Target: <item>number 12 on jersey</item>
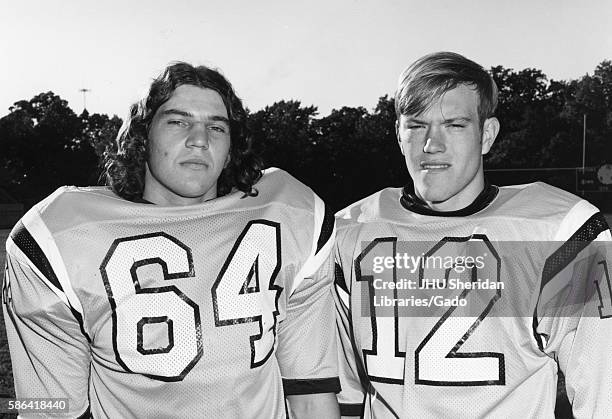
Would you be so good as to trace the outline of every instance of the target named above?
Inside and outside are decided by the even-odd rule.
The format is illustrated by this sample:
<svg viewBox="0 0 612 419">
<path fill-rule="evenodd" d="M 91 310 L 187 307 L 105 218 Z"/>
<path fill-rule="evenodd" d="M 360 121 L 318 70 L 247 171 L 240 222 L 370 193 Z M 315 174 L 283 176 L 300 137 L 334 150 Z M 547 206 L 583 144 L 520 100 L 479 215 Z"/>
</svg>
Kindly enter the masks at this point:
<svg viewBox="0 0 612 419">
<path fill-rule="evenodd" d="M 489 290 L 489 297 L 484 298 L 472 289 L 457 290 L 458 298 L 467 302 L 465 311 L 462 307 L 449 307 L 414 349 L 414 383 L 420 385 L 455 386 L 505 385 L 505 362 L 503 353 L 493 352 L 468 352 L 459 350 L 473 335 L 501 296 L 501 289 Z M 382 278 L 384 283 L 397 282 L 397 266 L 376 274 L 372 273 L 373 257 L 382 255 L 393 258 L 397 255 L 397 238 L 377 238 L 367 246 L 355 260 L 356 277 L 358 281 L 366 281 L 369 291 L 369 308 L 372 332 L 372 347 L 363 349 L 365 364 L 371 381 L 402 385 L 408 377 L 404 377 L 407 343 L 400 330 L 402 323 L 397 306 L 394 307 L 394 317 L 377 315 L 381 308 L 374 305 L 376 294 L 381 291 L 373 284 L 375 278 Z M 456 249 L 462 248 L 461 244 L 468 242 L 472 249 L 486 258 L 482 268 L 472 267 L 470 274 L 473 282 L 479 277 L 499 280 L 501 259 L 485 235 L 475 235 L 468 237 L 447 237 L 422 254 L 424 259 L 442 257 L 452 254 L 460 256 Z M 421 287 L 426 279 L 438 278 L 448 280 L 452 269 L 421 264 L 417 272 L 403 270 L 414 276 L 412 280 Z M 407 321 L 420 322 L 419 314 L 415 311 Z M 393 298 L 398 300 L 398 289 L 393 289 Z M 426 310 L 422 306 L 413 310 Z"/>
</svg>

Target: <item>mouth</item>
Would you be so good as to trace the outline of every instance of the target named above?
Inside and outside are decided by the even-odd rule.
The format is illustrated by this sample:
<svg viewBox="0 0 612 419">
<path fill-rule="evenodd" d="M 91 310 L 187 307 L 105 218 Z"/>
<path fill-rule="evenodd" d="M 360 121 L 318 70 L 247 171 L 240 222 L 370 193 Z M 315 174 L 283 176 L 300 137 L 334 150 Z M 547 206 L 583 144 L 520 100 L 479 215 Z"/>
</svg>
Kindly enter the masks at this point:
<svg viewBox="0 0 612 419">
<path fill-rule="evenodd" d="M 438 172 L 446 170 L 450 168 L 451 164 L 450 163 L 442 162 L 426 162 L 424 161 L 420 163 L 421 170 L 429 172 Z"/>
<path fill-rule="evenodd" d="M 207 162 L 203 160 L 199 159 L 189 159 L 178 163 L 183 167 L 192 170 L 203 170 L 207 168 L 209 166 Z"/>
</svg>

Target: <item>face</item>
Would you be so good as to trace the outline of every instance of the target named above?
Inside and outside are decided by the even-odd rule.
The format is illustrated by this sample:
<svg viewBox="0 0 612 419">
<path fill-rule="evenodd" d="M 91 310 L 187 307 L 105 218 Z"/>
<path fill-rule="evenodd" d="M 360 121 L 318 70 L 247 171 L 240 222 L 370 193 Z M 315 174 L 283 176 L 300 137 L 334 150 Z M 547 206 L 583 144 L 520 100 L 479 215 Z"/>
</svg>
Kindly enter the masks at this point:
<svg viewBox="0 0 612 419">
<path fill-rule="evenodd" d="M 204 202 L 217 196 L 217 181 L 225 165 L 229 162 L 230 138 L 230 129 L 228 115 L 221 96 L 214 90 L 187 85 L 177 87 L 170 98 L 155 112 L 148 134 L 148 160 L 146 168 L 143 198 L 158 205 L 186 205 Z"/>
<path fill-rule="evenodd" d="M 499 123 L 496 118 L 488 118 L 481 128 L 478 116 L 478 108 L 479 98 L 476 90 L 466 85 L 460 85 L 444 94 L 427 109 L 419 115 L 402 115 L 396 123 L 396 131 L 400 147 L 404 156 L 409 173 L 413 180 L 416 194 L 427 203 L 432 209 L 440 211 L 452 211 L 461 209 L 471 204 L 484 188 L 484 177 L 482 165 L 482 156 L 488 152 L 499 130 Z"/>
</svg>

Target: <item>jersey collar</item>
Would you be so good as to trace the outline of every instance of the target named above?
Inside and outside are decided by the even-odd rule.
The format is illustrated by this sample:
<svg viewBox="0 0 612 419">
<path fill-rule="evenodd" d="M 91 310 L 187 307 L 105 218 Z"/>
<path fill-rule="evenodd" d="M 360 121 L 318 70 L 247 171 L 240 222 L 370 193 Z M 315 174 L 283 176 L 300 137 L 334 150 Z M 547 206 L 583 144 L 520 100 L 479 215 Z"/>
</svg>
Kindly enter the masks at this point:
<svg viewBox="0 0 612 419">
<path fill-rule="evenodd" d="M 499 191 L 498 187 L 487 182 L 483 190 L 475 199 L 471 204 L 461 209 L 452 211 L 436 211 L 432 209 L 420 198 L 414 193 L 412 187 L 406 186 L 402 189 L 402 195 L 400 199 L 401 205 L 409 211 L 423 215 L 446 217 L 456 217 L 472 215 L 480 211 L 489 205 L 495 198 Z"/>
</svg>

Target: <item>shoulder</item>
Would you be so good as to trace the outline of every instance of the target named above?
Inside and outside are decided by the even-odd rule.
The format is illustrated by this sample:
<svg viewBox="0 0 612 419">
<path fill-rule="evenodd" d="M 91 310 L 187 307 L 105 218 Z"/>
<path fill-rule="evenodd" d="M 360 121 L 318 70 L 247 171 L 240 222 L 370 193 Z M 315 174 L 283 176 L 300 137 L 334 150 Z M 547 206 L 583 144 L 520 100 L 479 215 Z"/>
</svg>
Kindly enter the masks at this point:
<svg viewBox="0 0 612 419">
<path fill-rule="evenodd" d="M 266 205 L 275 204 L 308 211 L 314 211 L 317 206 L 324 206 L 323 202 L 312 189 L 282 169 L 274 168 L 269 168 L 264 171 L 263 176 L 255 186 L 257 190 L 258 194 L 255 198 L 254 203 L 261 205 Z"/>
<path fill-rule="evenodd" d="M 399 201 L 401 194 L 401 188 L 385 188 L 344 208 L 336 213 L 336 217 L 338 228 L 348 228 L 348 227 L 371 222 L 377 222 L 383 220 L 391 221 L 395 218 L 394 213 L 402 210 Z"/>
<path fill-rule="evenodd" d="M 86 187 L 62 186 L 47 197 L 32 207 L 21 219 L 16 225 L 13 230 L 34 224 L 43 225 L 51 234 L 89 221 L 98 217 L 104 218 L 106 213 L 115 205 L 128 202 L 118 197 L 106 187 Z"/>
<path fill-rule="evenodd" d="M 263 176 L 256 185 L 258 195 L 244 205 L 273 208 L 286 214 L 289 219 L 297 220 L 296 214 L 302 214 L 314 220 L 313 227 L 320 236 L 320 240 L 327 241 L 331 236 L 334 229 L 334 219 L 332 211 L 312 189 L 282 169 L 274 168 L 265 169 Z M 296 228 L 306 228 L 307 226 L 296 226 Z"/>
<path fill-rule="evenodd" d="M 569 192 L 543 182 L 535 182 L 533 183 L 504 186 L 500 187 L 500 192 L 514 196 L 531 199 L 534 198 L 538 198 L 538 201 L 545 202 L 553 202 L 561 204 L 564 206 L 571 205 L 583 199 Z"/>
<path fill-rule="evenodd" d="M 569 192 L 542 182 L 535 183 L 500 187 L 499 201 L 506 212 L 511 213 L 518 217 L 537 220 L 555 225 L 557 231 L 555 240 L 564 240 L 581 230 L 595 229 L 599 230 L 607 228 L 605 219 L 597 207 L 586 200 Z"/>
<path fill-rule="evenodd" d="M 263 189 L 266 191 L 270 189 L 279 190 L 286 192 L 290 192 L 294 191 L 300 193 L 306 191 L 312 191 L 309 187 L 284 170 L 276 167 L 271 167 L 264 170 L 262 177 L 256 185 L 259 190 Z"/>
<path fill-rule="evenodd" d="M 500 187 L 500 198 L 508 202 L 514 202 L 523 204 L 536 213 L 566 213 L 578 205 L 589 212 L 597 211 L 597 208 L 584 199 L 564 190 L 542 182 L 536 182 L 528 184 L 504 186 Z"/>
<path fill-rule="evenodd" d="M 345 249 L 353 249 L 354 246 L 361 241 L 362 234 L 366 231 L 377 231 L 382 224 L 392 224 L 401 223 L 406 211 L 400 204 L 401 188 L 386 188 L 356 202 L 336 213 L 336 225 L 337 233 L 336 240 L 338 248 Z"/>
</svg>

